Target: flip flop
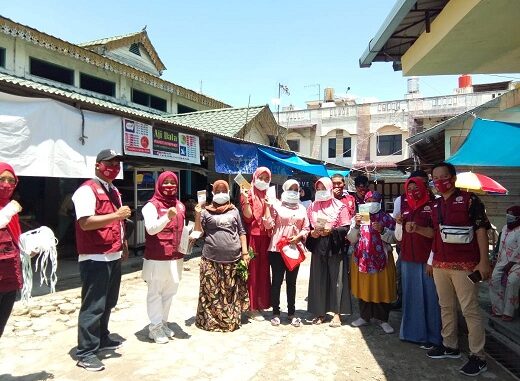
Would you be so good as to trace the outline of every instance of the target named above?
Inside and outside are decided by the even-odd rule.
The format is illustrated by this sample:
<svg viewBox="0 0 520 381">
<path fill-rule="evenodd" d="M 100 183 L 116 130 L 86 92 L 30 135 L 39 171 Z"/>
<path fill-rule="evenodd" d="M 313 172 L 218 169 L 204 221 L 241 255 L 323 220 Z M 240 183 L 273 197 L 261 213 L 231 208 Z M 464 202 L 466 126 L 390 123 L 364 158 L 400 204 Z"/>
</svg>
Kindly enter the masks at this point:
<svg viewBox="0 0 520 381">
<path fill-rule="evenodd" d="M 338 328 L 336 327 L 341 327 L 341 321 L 337 321 L 333 320 L 329 323 L 329 327 Z"/>
<path fill-rule="evenodd" d="M 315 325 L 319 325 L 323 323 L 324 323 L 325 318 L 322 316 L 317 316 L 319 317 L 315 317 L 312 321 L 312 324 Z"/>
<path fill-rule="evenodd" d="M 272 326 L 279 326 L 280 324 L 280 318 L 278 316 L 274 316 L 271 320 L 271 322 L 270 320 Z"/>
<path fill-rule="evenodd" d="M 301 319 L 297 317 L 293 317 L 289 319 L 291 320 L 291 323 L 290 324 L 295 327 L 300 327 L 301 325 Z"/>
</svg>

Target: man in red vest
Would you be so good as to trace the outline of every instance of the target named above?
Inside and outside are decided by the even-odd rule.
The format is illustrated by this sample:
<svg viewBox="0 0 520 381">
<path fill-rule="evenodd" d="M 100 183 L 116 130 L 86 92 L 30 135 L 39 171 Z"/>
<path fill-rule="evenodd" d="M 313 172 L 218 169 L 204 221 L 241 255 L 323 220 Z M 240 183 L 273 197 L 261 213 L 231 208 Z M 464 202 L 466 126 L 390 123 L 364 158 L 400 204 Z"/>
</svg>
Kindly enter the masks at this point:
<svg viewBox="0 0 520 381">
<path fill-rule="evenodd" d="M 77 365 L 91 371 L 101 371 L 105 367 L 96 355 L 97 351 L 120 348 L 121 341 L 112 340 L 109 336 L 108 324 L 111 311 L 117 303 L 121 278 L 121 259 L 126 259 L 128 255 L 127 243 L 124 237 L 125 230 L 124 221 L 131 213 L 129 206 L 122 206 L 119 191 L 111 184 L 119 173 L 121 166 L 121 155 L 107 148 L 97 155 L 95 169 L 96 178 L 85 181 L 76 191 L 72 197 L 75 206 L 76 218 L 76 241 L 82 288 L 81 296 L 82 300 L 78 321 L 78 330 Z"/>
<path fill-rule="evenodd" d="M 488 241 L 487 230 L 491 228 L 483 203 L 474 194 L 455 188 L 456 176 L 455 166 L 444 162 L 435 165 L 432 169 L 432 177 L 436 188 L 442 196 L 433 202 L 432 218 L 434 231 L 433 244 L 433 274 L 441 311 L 442 329 L 441 333 L 443 341 L 441 345 L 430 350 L 428 356 L 435 359 L 450 358 L 459 358 L 457 326 L 457 299 L 460 304 L 468 329 L 468 341 L 470 352 L 468 361 L 459 371 L 465 375 L 475 376 L 487 370 L 484 352 L 485 338 L 485 331 L 478 301 L 478 284 L 468 279 L 468 275 L 477 271 L 482 281 L 490 276 L 490 268 L 488 256 Z"/>
</svg>

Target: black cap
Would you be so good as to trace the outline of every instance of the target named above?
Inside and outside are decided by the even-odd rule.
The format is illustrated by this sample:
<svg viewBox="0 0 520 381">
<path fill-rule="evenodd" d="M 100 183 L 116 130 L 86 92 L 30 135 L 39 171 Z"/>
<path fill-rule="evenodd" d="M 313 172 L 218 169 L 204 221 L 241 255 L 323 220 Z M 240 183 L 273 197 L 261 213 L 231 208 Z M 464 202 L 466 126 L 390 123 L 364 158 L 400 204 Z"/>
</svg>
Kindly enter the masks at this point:
<svg viewBox="0 0 520 381">
<path fill-rule="evenodd" d="M 96 158 L 96 162 L 104 161 L 108 161 L 117 158 L 121 159 L 122 158 L 122 154 L 116 152 L 115 150 L 111 149 L 106 149 L 99 152 L 99 153 Z"/>
</svg>

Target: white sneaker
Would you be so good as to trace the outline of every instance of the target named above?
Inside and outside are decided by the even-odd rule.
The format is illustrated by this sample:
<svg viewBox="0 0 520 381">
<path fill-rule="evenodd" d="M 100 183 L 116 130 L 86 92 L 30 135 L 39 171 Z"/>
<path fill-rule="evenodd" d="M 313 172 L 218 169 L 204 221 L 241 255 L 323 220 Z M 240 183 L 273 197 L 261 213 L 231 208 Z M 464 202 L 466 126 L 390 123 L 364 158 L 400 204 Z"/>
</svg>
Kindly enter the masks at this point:
<svg viewBox="0 0 520 381">
<path fill-rule="evenodd" d="M 391 326 L 386 322 L 382 322 L 380 325 L 380 326 L 386 334 L 390 334 L 394 333 L 394 330 L 392 326 Z"/>
<path fill-rule="evenodd" d="M 154 340 L 155 343 L 160 344 L 165 344 L 169 342 L 168 338 L 165 334 L 162 328 L 162 324 L 158 324 L 158 325 L 152 328 L 149 328 L 149 338 L 153 340 Z"/>
<path fill-rule="evenodd" d="M 247 316 L 251 319 L 257 321 L 264 321 L 265 319 L 261 313 L 259 311 L 255 310 L 256 311 L 249 311 L 247 312 Z"/>
<path fill-rule="evenodd" d="M 351 326 L 356 327 L 360 327 L 368 324 L 368 322 L 361 317 L 351 323 Z"/>
<path fill-rule="evenodd" d="M 175 334 L 174 335 L 174 331 L 169 328 L 167 322 L 164 322 L 163 320 L 162 329 L 166 337 L 170 338 L 168 339 L 173 339 Z"/>
</svg>

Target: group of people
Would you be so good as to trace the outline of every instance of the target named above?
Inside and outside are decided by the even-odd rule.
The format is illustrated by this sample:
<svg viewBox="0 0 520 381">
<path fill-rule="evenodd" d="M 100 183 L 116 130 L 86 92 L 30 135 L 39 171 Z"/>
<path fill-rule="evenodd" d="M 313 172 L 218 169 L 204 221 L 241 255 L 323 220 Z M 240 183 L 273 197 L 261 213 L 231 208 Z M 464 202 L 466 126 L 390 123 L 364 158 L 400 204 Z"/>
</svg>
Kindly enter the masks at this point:
<svg viewBox="0 0 520 381">
<path fill-rule="evenodd" d="M 428 185 L 428 175 L 422 171 L 414 172 L 406 182 L 393 217 L 382 209 L 382 194 L 370 189 L 366 175 L 355 178 L 356 192 L 352 195 L 345 191 L 345 179 L 340 175 L 320 178 L 315 184 L 313 201 L 304 205 L 301 196 L 307 194 L 296 180 L 290 179 L 283 184 L 280 200 L 267 197 L 272 172 L 261 166 L 254 172 L 250 189 L 241 188 L 240 203 L 231 203 L 229 183 L 220 179 L 213 183 L 211 203 L 196 205 L 194 230 L 204 237 L 200 267 L 200 287 L 195 323 L 198 328 L 210 331 L 229 332 L 240 328 L 244 312 L 252 321 L 266 320 L 263 311 L 272 307 L 271 326 L 281 325 L 280 290 L 285 278 L 287 295 L 287 322 L 296 328 L 302 325 L 302 318 L 296 314 L 295 301 L 299 264 L 310 252 L 311 260 L 307 310 L 313 315 L 312 324 L 328 322 L 331 327 L 341 327 L 341 315 L 352 315 L 351 295 L 358 299 L 360 316 L 350 324 L 357 328 L 376 321 L 386 334 L 395 331 L 389 323 L 390 304 L 397 299 L 396 268 L 391 245 L 399 241 L 403 312 L 399 338 L 421 345 L 431 358 L 458 358 L 457 300 L 468 327 L 470 357 L 460 371 L 469 376 L 486 371 L 484 352 L 485 333 L 477 299 L 478 284 L 471 283 L 466 276 L 477 270 L 482 280 L 490 277 L 487 231 L 490 227 L 482 202 L 474 194 L 455 188 L 456 170 L 450 163 L 439 163 L 432 168 L 432 178 L 438 194 L 437 199 Z M 72 196 L 76 218 L 76 237 L 82 287 L 78 327 L 77 365 L 91 371 L 103 370 L 104 366 L 97 356 L 98 351 L 118 348 L 122 343 L 109 337 L 108 324 L 111 310 L 117 303 L 121 277 L 121 263 L 128 255 L 125 221 L 131 214 L 130 207 L 122 205 L 120 194 L 112 183 L 119 173 L 121 156 L 112 150 L 102 150 L 96 158 L 96 177 L 83 183 Z M 149 320 L 149 338 L 163 345 L 175 336 L 168 323 L 171 304 L 182 277 L 183 257 L 179 250 L 186 217 L 186 208 L 178 198 L 179 180 L 173 172 L 165 171 L 157 179 L 153 196 L 142 209 L 146 234 L 142 276 L 148 287 L 146 303 Z M 13 168 L 0 162 L 0 231 L 1 239 L 0 336 L 12 308 L 21 280 L 16 242 L 20 232 L 17 216 L 21 206 L 10 199 L 17 182 Z M 507 223 L 501 235 L 498 262 L 490 282 L 494 315 L 508 321 L 518 306 L 520 207 L 513 207 L 507 210 Z"/>
</svg>

